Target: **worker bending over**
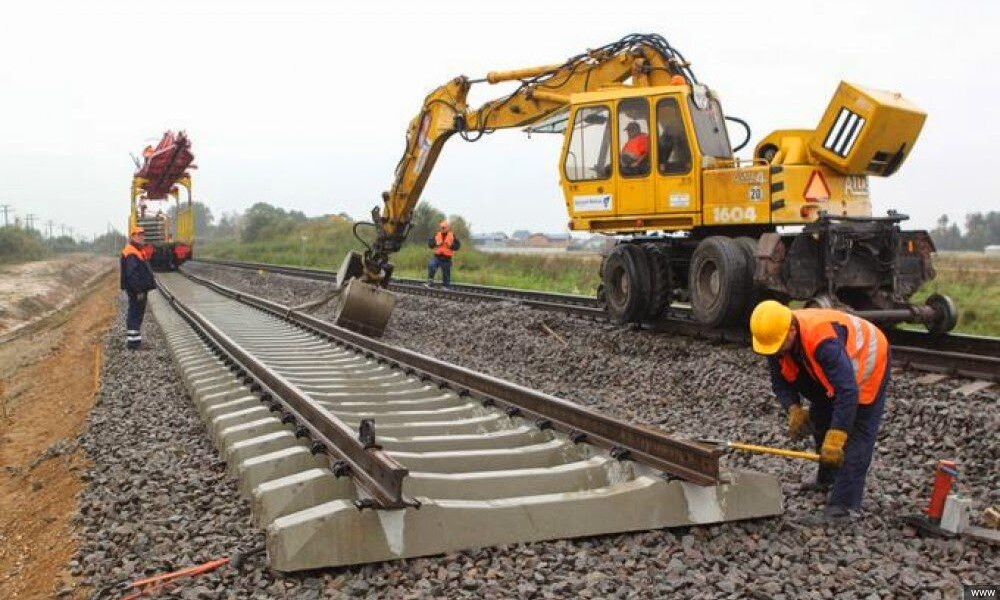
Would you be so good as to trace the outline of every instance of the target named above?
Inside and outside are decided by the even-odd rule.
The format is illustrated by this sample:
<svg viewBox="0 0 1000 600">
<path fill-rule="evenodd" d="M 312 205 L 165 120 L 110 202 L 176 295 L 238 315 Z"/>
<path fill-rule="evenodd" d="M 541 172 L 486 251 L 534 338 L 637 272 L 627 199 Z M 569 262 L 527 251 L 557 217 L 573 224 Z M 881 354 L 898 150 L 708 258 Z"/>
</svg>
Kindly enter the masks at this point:
<svg viewBox="0 0 1000 600">
<path fill-rule="evenodd" d="M 866 479 L 886 402 L 885 397 L 890 371 L 889 345 L 883 333 L 873 324 L 856 316 L 832 309 L 811 309 L 793 310 L 770 299 L 759 304 L 752 313 L 750 323 L 754 351 L 768 357 L 773 390 L 787 412 L 789 434 L 794 440 L 802 437 L 809 422 L 821 457 L 816 482 L 804 485 L 802 489 L 831 490 L 823 520 L 836 521 L 849 519 L 852 511 L 860 508 Z M 808 409 L 801 407 L 801 396 L 811 401 Z"/>
<path fill-rule="evenodd" d="M 120 288 L 126 292 L 128 299 L 128 310 L 126 318 L 126 348 L 131 349 L 138 349 L 141 345 L 141 328 L 146 306 L 146 293 L 156 287 L 155 279 L 148 263 L 147 255 L 145 251 L 145 233 L 142 227 L 131 227 L 130 232 L 129 242 L 122 251 L 120 261 Z"/>
<path fill-rule="evenodd" d="M 454 252 L 460 249 L 460 242 L 451 230 L 448 220 L 442 220 L 439 225 L 439 231 L 433 236 L 428 239 L 428 247 L 434 250 L 428 265 L 428 285 L 433 284 L 437 269 L 440 268 L 442 273 L 442 280 L 444 287 L 450 287 L 452 259 Z"/>
</svg>

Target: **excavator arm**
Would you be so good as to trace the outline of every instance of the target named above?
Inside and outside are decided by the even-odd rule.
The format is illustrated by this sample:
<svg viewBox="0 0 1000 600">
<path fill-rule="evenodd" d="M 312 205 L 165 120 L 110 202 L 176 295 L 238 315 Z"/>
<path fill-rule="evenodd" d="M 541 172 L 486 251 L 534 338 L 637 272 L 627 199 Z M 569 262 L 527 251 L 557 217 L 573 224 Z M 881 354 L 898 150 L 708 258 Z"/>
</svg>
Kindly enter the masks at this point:
<svg viewBox="0 0 1000 600">
<path fill-rule="evenodd" d="M 363 279 L 370 283 L 385 285 L 390 275 L 389 256 L 399 250 L 407 234 L 414 209 L 445 142 L 456 132 L 467 141 L 475 141 L 497 129 L 529 126 L 566 107 L 570 94 L 594 90 L 631 79 L 634 86 L 643 87 L 678 83 L 678 77 L 689 83 L 697 83 L 687 61 L 661 36 L 654 34 L 633 34 L 618 41 L 569 58 L 563 63 L 515 70 L 489 72 L 485 78 L 475 80 L 460 76 L 433 91 L 426 97 L 420 112 L 409 124 L 404 153 L 396 168 L 394 181 L 389 191 L 383 193 L 383 206 L 374 208 L 372 214 L 377 238 L 365 253 Z M 468 92 L 475 83 L 496 83 L 520 80 L 520 86 L 512 93 L 471 110 L 467 104 Z"/>
</svg>

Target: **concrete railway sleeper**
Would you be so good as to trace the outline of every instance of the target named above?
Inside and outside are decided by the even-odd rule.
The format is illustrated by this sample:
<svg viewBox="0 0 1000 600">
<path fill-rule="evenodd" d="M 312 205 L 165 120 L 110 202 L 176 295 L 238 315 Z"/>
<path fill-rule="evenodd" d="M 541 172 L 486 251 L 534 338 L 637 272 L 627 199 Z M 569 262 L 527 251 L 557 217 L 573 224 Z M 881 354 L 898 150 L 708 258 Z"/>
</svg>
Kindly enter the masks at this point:
<svg viewBox="0 0 1000 600">
<path fill-rule="evenodd" d="M 164 296 L 154 294 L 150 303 L 209 433 L 243 492 L 252 502 L 255 520 L 266 532 L 269 561 L 274 569 L 290 571 L 430 555 L 464 548 L 712 523 L 777 515 L 783 510 L 777 477 L 749 471 L 718 471 L 718 451 L 675 440 L 659 432 L 631 427 L 573 404 L 493 379 L 473 386 L 472 375 L 459 367 L 431 372 L 445 363 L 400 349 L 365 346 L 367 338 L 337 340 L 319 333 L 320 324 L 289 322 L 298 316 L 285 307 L 284 315 L 228 297 L 173 272 L 159 277 Z M 380 467 L 401 475 L 397 497 L 379 498 L 370 489 Z M 353 441 L 336 440 L 349 447 L 329 447 L 332 436 L 321 433 L 332 424 L 352 433 Z M 342 456 L 355 453 L 354 444 L 380 460 L 367 462 L 356 458 L 348 469 Z M 312 414 L 285 396 L 304 398 L 320 412 Z M 589 429 L 579 428 L 585 418 L 593 420 Z"/>
</svg>

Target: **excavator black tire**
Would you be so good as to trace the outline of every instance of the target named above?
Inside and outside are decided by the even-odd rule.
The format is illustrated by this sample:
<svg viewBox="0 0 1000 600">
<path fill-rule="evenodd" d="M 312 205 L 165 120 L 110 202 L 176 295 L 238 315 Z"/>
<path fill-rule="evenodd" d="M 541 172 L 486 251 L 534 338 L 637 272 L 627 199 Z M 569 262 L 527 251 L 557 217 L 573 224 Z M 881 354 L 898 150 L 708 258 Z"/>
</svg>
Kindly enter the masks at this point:
<svg viewBox="0 0 1000 600">
<path fill-rule="evenodd" d="M 735 238 L 736 245 L 743 251 L 747 266 L 747 289 L 746 306 L 744 311 L 746 320 L 749 320 L 749 315 L 758 303 L 766 299 L 755 286 L 754 281 L 754 275 L 756 264 L 755 252 L 758 244 L 758 240 L 747 236 L 743 236 Z"/>
<path fill-rule="evenodd" d="M 692 310 L 696 320 L 705 325 L 712 327 L 742 322 L 745 316 L 750 286 L 745 252 L 734 239 L 722 236 L 711 236 L 701 241 L 693 254 L 689 276 L 689 286 Z"/>
<path fill-rule="evenodd" d="M 618 324 L 639 321 L 645 317 L 649 296 L 649 266 L 644 252 L 639 247 L 629 243 L 623 243 L 616 246 L 605 259 L 602 270 L 602 283 L 606 310 L 610 318 Z"/>
<path fill-rule="evenodd" d="M 651 277 L 650 282 L 650 294 L 646 317 L 652 320 L 659 318 L 669 306 L 672 298 L 673 290 L 673 281 L 670 262 L 670 250 L 665 244 L 657 243 L 645 243 L 642 247 L 646 253 Z"/>
</svg>

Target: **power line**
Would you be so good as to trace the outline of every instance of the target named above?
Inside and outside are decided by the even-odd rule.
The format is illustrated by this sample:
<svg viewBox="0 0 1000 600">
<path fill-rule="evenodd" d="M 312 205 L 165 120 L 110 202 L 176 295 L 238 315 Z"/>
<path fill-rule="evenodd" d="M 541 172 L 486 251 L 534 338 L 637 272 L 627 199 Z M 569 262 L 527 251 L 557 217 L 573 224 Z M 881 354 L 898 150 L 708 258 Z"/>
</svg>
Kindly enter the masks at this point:
<svg viewBox="0 0 1000 600">
<path fill-rule="evenodd" d="M 0 210 L 4 211 L 3 212 L 4 218 L 4 227 L 7 227 L 9 225 L 8 220 L 8 211 L 13 212 L 13 207 L 8 204 L 4 204 L 0 206 Z"/>
<path fill-rule="evenodd" d="M 25 218 L 26 224 L 26 230 L 32 230 L 34 229 L 33 225 L 37 215 L 28 213 Z"/>
</svg>

